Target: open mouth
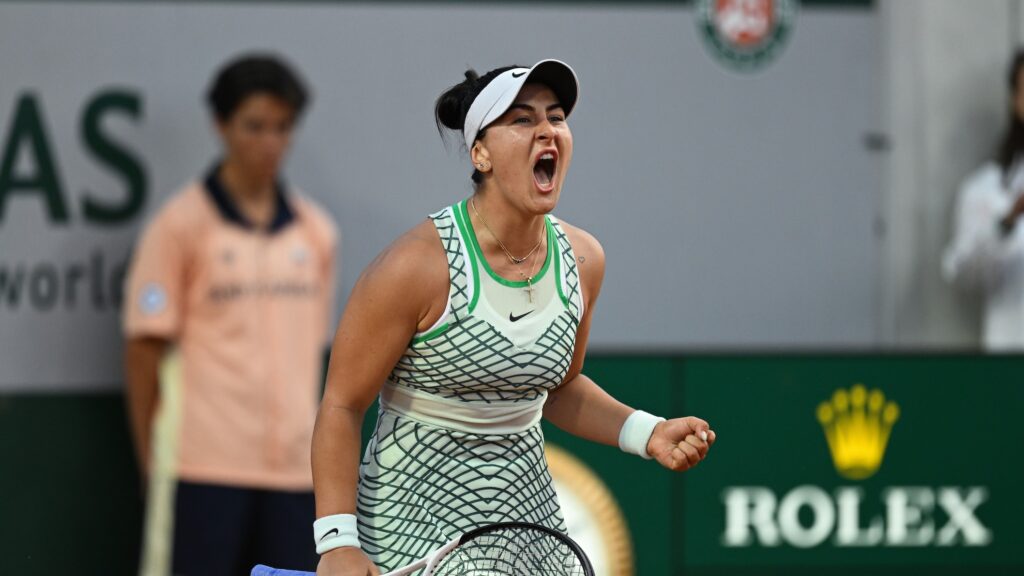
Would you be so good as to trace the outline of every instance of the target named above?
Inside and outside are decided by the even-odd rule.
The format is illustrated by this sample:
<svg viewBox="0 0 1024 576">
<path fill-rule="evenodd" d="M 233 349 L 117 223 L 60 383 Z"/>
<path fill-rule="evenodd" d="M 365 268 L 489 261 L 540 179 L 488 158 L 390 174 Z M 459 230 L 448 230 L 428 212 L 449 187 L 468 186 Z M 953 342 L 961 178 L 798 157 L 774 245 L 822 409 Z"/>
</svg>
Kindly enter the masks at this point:
<svg viewBox="0 0 1024 576">
<path fill-rule="evenodd" d="M 540 189 L 545 190 L 549 190 L 553 188 L 553 183 L 557 161 L 557 154 L 553 152 L 545 152 L 538 157 L 533 169 L 535 181 Z"/>
</svg>

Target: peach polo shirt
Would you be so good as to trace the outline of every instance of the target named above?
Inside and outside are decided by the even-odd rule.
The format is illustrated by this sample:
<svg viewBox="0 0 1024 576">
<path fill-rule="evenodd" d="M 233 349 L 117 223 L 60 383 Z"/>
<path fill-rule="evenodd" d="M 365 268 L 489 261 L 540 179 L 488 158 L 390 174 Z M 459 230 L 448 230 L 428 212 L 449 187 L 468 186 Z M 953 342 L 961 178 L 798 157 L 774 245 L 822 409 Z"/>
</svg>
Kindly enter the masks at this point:
<svg viewBox="0 0 1024 576">
<path fill-rule="evenodd" d="M 147 227 L 135 251 L 128 277 L 123 319 L 125 337 L 157 336 L 176 343 L 182 359 L 182 411 L 178 440 L 177 473 L 181 480 L 237 486 L 290 490 L 311 489 L 310 445 L 319 395 L 324 346 L 332 316 L 337 231 L 330 217 L 311 201 L 279 185 L 276 215 L 268 230 L 256 230 L 241 216 L 217 178 L 215 167 L 203 182 L 192 183 L 168 201 Z"/>
</svg>

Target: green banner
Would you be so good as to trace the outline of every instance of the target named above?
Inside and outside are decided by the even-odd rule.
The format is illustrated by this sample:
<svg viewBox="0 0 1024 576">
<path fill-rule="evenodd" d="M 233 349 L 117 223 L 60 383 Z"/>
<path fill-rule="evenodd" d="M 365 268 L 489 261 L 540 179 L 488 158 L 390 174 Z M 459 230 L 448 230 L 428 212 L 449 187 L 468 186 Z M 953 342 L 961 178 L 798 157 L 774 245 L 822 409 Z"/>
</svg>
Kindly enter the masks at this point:
<svg viewBox="0 0 1024 576">
<path fill-rule="evenodd" d="M 787 572 L 817 574 L 827 565 L 829 574 L 906 573 L 906 567 L 929 574 L 1024 573 L 1019 524 L 1024 514 L 1024 494 L 1019 486 L 1024 472 L 1018 453 L 1024 434 L 1019 415 L 1024 405 L 1024 388 L 1019 384 L 1022 362 L 1017 358 L 921 357 L 851 357 L 721 358 L 686 360 L 682 380 L 682 412 L 701 415 L 712 422 L 720 438 L 711 458 L 677 483 L 680 523 L 674 536 L 683 554 L 676 556 L 676 571 L 695 575 Z"/>
<path fill-rule="evenodd" d="M 1024 357 L 780 355 L 673 357 L 607 356 L 589 359 L 584 371 L 616 397 L 635 407 L 666 416 L 696 414 L 709 420 L 720 438 L 706 462 L 681 475 L 612 448 L 579 440 L 545 423 L 546 440 L 576 461 L 562 505 L 587 511 L 594 477 L 609 496 L 600 504 L 625 521 L 628 563 L 632 573 L 640 576 L 789 575 L 1024 574 L 1020 520 L 1024 515 L 1024 467 L 1017 453 L 1024 440 L 1024 389 L 1017 376 L 1024 373 Z M 0 574 L 134 574 L 141 508 L 122 397 L 114 394 L 0 395 L 0 495 Z M 49 527 L 70 523 L 92 527 L 53 552 Z M 594 520 L 569 527 L 584 538 L 610 537 L 613 527 Z M 618 569 L 602 573 L 623 576 L 631 572 Z M 370 412 L 366 436 L 375 418 Z"/>
</svg>

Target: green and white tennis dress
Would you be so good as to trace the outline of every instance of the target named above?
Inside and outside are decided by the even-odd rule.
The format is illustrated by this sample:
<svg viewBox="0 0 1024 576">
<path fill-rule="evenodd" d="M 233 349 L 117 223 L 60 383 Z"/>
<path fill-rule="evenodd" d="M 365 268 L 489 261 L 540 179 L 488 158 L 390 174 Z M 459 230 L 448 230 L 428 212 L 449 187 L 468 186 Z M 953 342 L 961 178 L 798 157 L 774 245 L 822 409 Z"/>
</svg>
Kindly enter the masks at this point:
<svg viewBox="0 0 1024 576">
<path fill-rule="evenodd" d="M 474 527 L 499 521 L 522 521 L 536 523 L 565 532 L 565 526 L 545 458 L 540 420 L 547 393 L 562 383 L 572 360 L 577 328 L 583 308 L 574 253 L 556 218 L 546 217 L 547 250 L 530 292 L 526 282 L 511 282 L 496 275 L 484 259 L 464 201 L 431 215 L 447 255 L 450 279 L 449 300 L 444 314 L 433 329 L 416 335 L 381 390 L 379 419 L 361 463 L 357 508 L 359 535 L 364 552 L 385 572 L 407 564 Z"/>
</svg>

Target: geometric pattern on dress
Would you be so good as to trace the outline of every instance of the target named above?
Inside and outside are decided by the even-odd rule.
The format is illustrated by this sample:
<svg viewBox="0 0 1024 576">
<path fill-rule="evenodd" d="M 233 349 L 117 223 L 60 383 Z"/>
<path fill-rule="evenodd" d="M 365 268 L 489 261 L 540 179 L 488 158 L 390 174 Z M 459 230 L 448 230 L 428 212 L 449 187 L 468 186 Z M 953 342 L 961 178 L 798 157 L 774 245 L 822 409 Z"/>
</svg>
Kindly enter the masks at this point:
<svg viewBox="0 0 1024 576">
<path fill-rule="evenodd" d="M 557 219 L 551 219 L 556 236 L 564 269 L 562 280 L 563 291 L 568 301 L 570 310 L 577 320 L 581 320 L 582 307 L 582 296 L 576 259 L 570 243 L 565 233 Z"/>
<path fill-rule="evenodd" d="M 424 345 L 411 347 L 395 366 L 389 378 L 392 383 L 434 394 L 443 398 L 482 403 L 531 401 L 560 385 L 570 365 L 575 343 L 576 324 L 567 312 L 558 316 L 542 335 L 535 345 L 525 349 L 517 349 L 509 339 L 484 320 L 469 317 Z"/>
<path fill-rule="evenodd" d="M 451 309 L 452 321 L 456 323 L 468 315 L 469 299 L 469 284 L 471 280 L 468 274 L 464 253 L 456 223 L 452 217 L 451 210 L 447 208 L 430 216 L 439 234 L 448 262 L 450 283 L 449 296 L 451 303 Z"/>
<path fill-rule="evenodd" d="M 412 562 L 461 534 L 474 528 L 496 522 L 519 521 L 539 524 L 565 533 L 566 529 L 545 459 L 541 429 L 538 425 L 520 434 L 477 435 L 427 425 L 382 411 L 372 442 L 363 458 L 360 469 L 360 487 L 357 504 L 360 540 L 364 551 L 385 572 Z"/>
<path fill-rule="evenodd" d="M 472 280 L 469 264 L 464 256 L 463 243 L 449 209 L 431 215 L 449 261 L 450 292 L 452 317 L 448 330 L 428 340 L 411 343 L 388 377 L 390 382 L 451 399 L 473 402 L 515 402 L 532 400 L 561 384 L 571 362 L 580 310 L 578 269 L 568 239 L 555 219 L 551 219 L 556 235 L 561 260 L 562 284 L 568 303 L 567 313 L 560 314 L 532 347 L 518 348 L 493 325 L 469 314 L 469 284 Z"/>
<path fill-rule="evenodd" d="M 409 563 L 466 531 L 489 523 L 515 521 L 536 523 L 560 531 L 566 530 L 545 458 L 540 424 L 518 434 L 474 434 L 431 425 L 381 410 L 375 430 L 361 461 L 357 508 L 360 542 L 365 552 L 385 572 Z M 579 319 L 579 277 L 570 245 L 556 222 L 562 287 L 569 305 L 544 330 L 534 345 L 518 349 L 499 329 L 469 311 L 473 279 L 464 244 L 450 208 L 431 215 L 449 262 L 451 310 L 447 328 L 427 340 L 413 340 L 388 377 L 389 382 L 472 405 L 530 401 L 561 384 L 571 364 Z"/>
</svg>

